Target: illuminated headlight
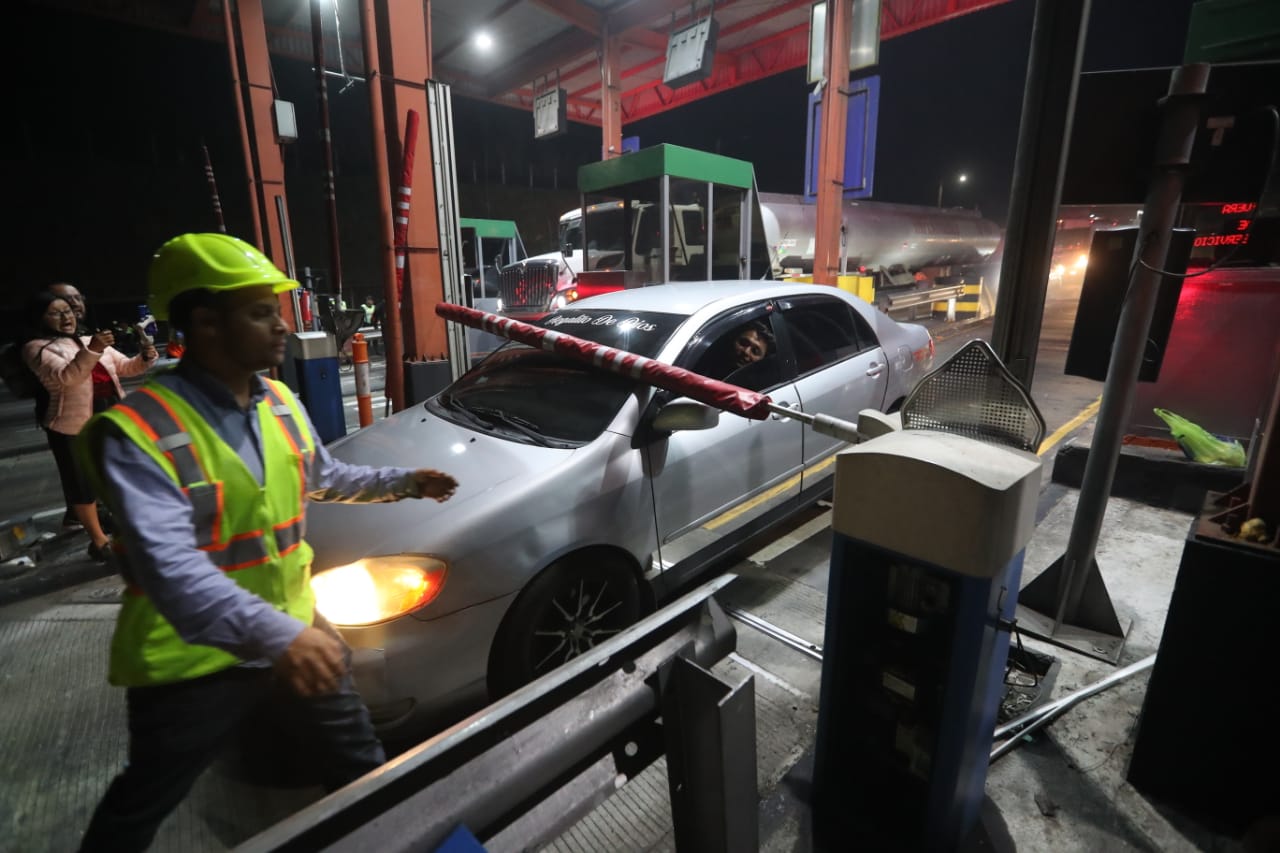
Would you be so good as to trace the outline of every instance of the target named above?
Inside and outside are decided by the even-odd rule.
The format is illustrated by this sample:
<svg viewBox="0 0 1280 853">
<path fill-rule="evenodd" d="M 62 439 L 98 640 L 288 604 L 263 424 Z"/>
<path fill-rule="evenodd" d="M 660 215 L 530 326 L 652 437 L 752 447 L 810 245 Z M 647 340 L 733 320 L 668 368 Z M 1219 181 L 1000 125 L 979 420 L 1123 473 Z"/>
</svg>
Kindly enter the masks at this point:
<svg viewBox="0 0 1280 853">
<path fill-rule="evenodd" d="M 1065 266 L 1062 264 L 1057 264 L 1053 270 L 1054 275 L 1058 277 L 1062 277 L 1065 273 Z"/>
<path fill-rule="evenodd" d="M 550 305 L 553 310 L 564 308 L 567 304 L 567 300 L 565 294 L 561 293 L 556 295 L 551 301 Z"/>
<path fill-rule="evenodd" d="M 311 580 L 317 610 L 333 624 L 341 626 L 366 626 L 390 620 L 423 607 L 438 595 L 444 584 L 448 566 L 442 559 L 426 555 L 396 555 L 368 558 L 317 574 Z"/>
<path fill-rule="evenodd" d="M 1088 255 L 1083 253 L 1075 259 L 1074 268 L 1077 270 L 1082 270 L 1087 267 L 1088 259 Z"/>
<path fill-rule="evenodd" d="M 503 302 L 500 297 L 496 303 L 496 313 L 502 313 L 504 308 Z"/>
</svg>

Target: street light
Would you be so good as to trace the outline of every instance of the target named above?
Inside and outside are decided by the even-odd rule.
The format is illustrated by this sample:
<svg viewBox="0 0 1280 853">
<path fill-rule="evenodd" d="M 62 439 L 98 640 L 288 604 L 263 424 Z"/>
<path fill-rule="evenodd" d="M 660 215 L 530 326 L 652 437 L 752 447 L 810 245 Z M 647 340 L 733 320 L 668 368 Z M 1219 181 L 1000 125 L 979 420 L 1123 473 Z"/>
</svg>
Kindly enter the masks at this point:
<svg viewBox="0 0 1280 853">
<path fill-rule="evenodd" d="M 938 190 L 937 205 L 940 209 L 942 206 L 943 192 L 945 181 L 939 181 Z M 956 182 L 962 184 L 967 182 L 967 174 L 961 172 L 956 178 Z"/>
</svg>

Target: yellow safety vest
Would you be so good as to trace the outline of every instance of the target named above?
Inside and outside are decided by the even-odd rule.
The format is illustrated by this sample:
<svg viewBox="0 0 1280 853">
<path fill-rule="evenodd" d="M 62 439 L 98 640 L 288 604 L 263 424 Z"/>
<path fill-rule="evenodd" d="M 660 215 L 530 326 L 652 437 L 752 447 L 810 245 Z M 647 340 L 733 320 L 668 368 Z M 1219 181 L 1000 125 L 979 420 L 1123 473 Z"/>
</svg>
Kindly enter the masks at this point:
<svg viewBox="0 0 1280 853">
<path fill-rule="evenodd" d="M 260 485 L 236 453 L 186 401 L 160 383 L 152 381 L 109 410 L 93 418 L 80 435 L 80 456 L 100 493 L 103 474 L 89 449 L 100 445 L 101 430 L 110 423 L 136 443 L 173 479 L 190 501 L 198 548 L 241 586 L 308 625 L 313 618 L 314 597 L 309 584 L 312 551 L 303 538 L 305 523 L 305 496 L 316 447 L 296 399 L 285 385 L 266 379 L 267 397 L 257 405 L 262 443 L 264 483 Z M 242 662 L 235 655 L 213 647 L 186 643 L 140 589 L 127 589 L 111 645 L 109 682 L 122 686 L 144 686 L 188 680 L 216 672 Z M 114 542 L 117 554 L 128 564 L 130 543 L 126 540 Z"/>
</svg>

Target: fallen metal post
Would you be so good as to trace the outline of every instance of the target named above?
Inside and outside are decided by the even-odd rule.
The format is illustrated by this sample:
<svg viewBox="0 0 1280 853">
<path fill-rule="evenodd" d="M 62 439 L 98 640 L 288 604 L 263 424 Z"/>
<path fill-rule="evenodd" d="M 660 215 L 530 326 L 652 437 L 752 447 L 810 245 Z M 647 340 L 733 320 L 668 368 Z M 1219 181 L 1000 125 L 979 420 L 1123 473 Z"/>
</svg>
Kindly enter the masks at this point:
<svg viewBox="0 0 1280 853">
<path fill-rule="evenodd" d="M 704 669 L 734 650 L 734 629 L 712 596 L 735 578 L 727 574 L 708 583 L 604 643 L 245 842 L 237 851 L 377 850 L 381 853 L 433 850 L 462 824 L 490 850 L 540 849 L 664 753 L 664 743 L 679 745 L 681 758 L 667 762 L 672 791 L 700 788 L 689 796 L 672 797 L 676 839 L 697 838 L 695 850 L 727 853 L 755 836 L 754 817 L 749 835 L 732 821 L 756 808 L 753 680 L 732 687 Z"/>
<path fill-rule="evenodd" d="M 993 762 L 1017 746 L 1024 736 L 1042 727 L 1073 706 L 1122 681 L 1133 675 L 1151 668 L 1157 655 L 1153 654 L 1114 672 L 1102 679 L 1079 690 L 1062 697 L 997 727 L 993 739 L 1005 741 L 992 749 L 989 760 Z"/>
</svg>

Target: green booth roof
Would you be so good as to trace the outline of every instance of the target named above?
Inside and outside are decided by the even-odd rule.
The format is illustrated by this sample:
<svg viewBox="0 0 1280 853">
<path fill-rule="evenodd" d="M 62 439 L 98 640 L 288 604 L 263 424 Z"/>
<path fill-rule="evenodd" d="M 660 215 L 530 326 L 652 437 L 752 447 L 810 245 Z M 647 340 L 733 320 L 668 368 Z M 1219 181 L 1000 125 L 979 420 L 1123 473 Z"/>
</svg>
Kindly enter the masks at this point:
<svg viewBox="0 0 1280 853">
<path fill-rule="evenodd" d="M 746 189 L 753 189 L 753 165 L 748 162 L 710 153 L 668 144 L 662 144 L 607 160 L 581 166 L 578 171 L 579 190 L 584 193 L 596 192 L 666 175 L 681 178 Z"/>
<path fill-rule="evenodd" d="M 473 228 L 480 238 L 496 238 L 511 239 L 517 236 L 516 222 L 509 220 L 502 220 L 469 218 L 463 217 L 459 219 L 460 228 Z"/>
</svg>

